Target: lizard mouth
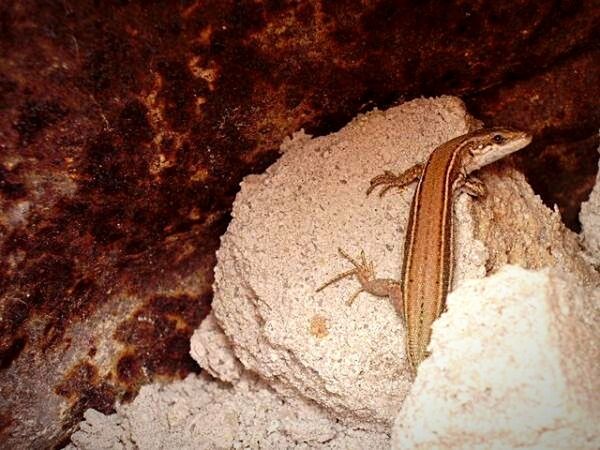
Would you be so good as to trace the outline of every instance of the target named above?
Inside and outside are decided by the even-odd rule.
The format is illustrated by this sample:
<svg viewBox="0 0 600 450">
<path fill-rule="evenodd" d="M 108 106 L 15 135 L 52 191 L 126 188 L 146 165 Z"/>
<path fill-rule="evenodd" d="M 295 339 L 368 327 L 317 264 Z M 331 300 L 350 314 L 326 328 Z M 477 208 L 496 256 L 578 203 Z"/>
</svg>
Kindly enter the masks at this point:
<svg viewBox="0 0 600 450">
<path fill-rule="evenodd" d="M 528 145 L 531 141 L 531 136 L 525 133 L 520 137 L 511 139 L 510 141 L 501 146 L 495 151 L 489 152 L 482 156 L 481 160 L 479 161 L 480 167 L 487 165 L 505 157 L 523 148 Z"/>
</svg>

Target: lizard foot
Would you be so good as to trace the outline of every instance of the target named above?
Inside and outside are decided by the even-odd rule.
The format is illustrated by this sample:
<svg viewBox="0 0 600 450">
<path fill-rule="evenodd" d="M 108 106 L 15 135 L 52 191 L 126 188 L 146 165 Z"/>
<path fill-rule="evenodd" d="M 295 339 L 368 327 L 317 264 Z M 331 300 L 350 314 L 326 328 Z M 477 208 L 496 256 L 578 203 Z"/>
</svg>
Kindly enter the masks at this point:
<svg viewBox="0 0 600 450">
<path fill-rule="evenodd" d="M 319 287 L 316 291 L 318 292 L 344 278 L 352 276 L 356 276 L 361 286 L 359 290 L 353 294 L 347 302 L 350 306 L 361 292 L 367 292 L 379 297 L 389 297 L 393 299 L 395 303 L 401 299 L 401 292 L 400 283 L 391 279 L 381 279 L 375 277 L 374 263 L 367 261 L 363 250 L 361 251 L 360 262 L 351 257 L 340 248 L 338 248 L 339 254 L 352 263 L 354 268 L 339 274 Z"/>
<path fill-rule="evenodd" d="M 461 190 L 466 193 L 475 198 L 479 198 L 487 196 L 487 189 L 484 183 L 478 178 L 470 174 L 466 179 L 461 187 Z"/>
<path fill-rule="evenodd" d="M 389 190 L 394 187 L 401 188 L 419 179 L 423 170 L 423 164 L 416 164 L 397 176 L 390 171 L 384 171 L 384 173 L 374 177 L 370 182 L 370 186 L 367 190 L 367 195 L 369 195 L 373 190 L 379 186 L 384 186 L 379 195 L 381 197 Z"/>
</svg>

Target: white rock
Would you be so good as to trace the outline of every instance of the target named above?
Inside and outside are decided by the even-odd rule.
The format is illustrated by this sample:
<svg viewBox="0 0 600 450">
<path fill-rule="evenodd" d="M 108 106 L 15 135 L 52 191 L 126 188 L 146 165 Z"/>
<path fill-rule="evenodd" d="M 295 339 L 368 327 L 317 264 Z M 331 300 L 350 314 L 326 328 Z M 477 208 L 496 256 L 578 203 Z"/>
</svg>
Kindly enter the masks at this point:
<svg viewBox="0 0 600 450">
<path fill-rule="evenodd" d="M 88 409 L 79 430 L 73 434 L 69 450 L 126 449 L 152 450 L 165 449 L 211 449 L 256 448 L 276 450 L 286 448 L 307 449 L 316 448 L 336 450 L 376 450 L 389 447 L 389 438 L 387 434 L 346 427 L 329 417 L 315 405 L 300 399 L 283 399 L 264 383 L 245 372 L 233 386 L 224 384 L 205 376 L 190 375 L 185 380 L 164 386 L 157 384 L 143 387 L 137 398 L 130 404 L 117 406 L 117 412 L 109 417 Z"/>
<path fill-rule="evenodd" d="M 231 383 L 238 381 L 242 375 L 243 367 L 236 358 L 231 347 L 230 342 L 216 322 L 212 311 L 202 322 L 200 326 L 194 333 L 191 340 L 191 345 L 190 354 L 201 367 L 214 377 L 226 382 Z"/>
<path fill-rule="evenodd" d="M 398 172 L 426 159 L 436 146 L 471 129 L 475 123 L 457 98 L 444 97 L 436 99 L 417 99 L 384 112 L 374 111 L 358 118 L 335 134 L 310 140 L 304 133 L 282 145 L 285 154 L 262 175 L 247 177 L 234 204 L 232 222 L 222 239 L 215 275 L 213 311 L 218 324 L 230 340 L 232 350 L 246 368 L 260 375 L 282 394 L 308 397 L 346 422 L 386 430 L 411 386 L 404 348 L 404 327 L 390 302 L 362 293 L 350 308 L 345 303 L 360 286 L 354 278 L 347 278 L 317 294 L 316 287 L 352 266 L 338 254 L 338 247 L 355 256 L 362 250 L 375 263 L 379 277 L 399 279 L 407 217 L 414 186 L 391 192 L 382 198 L 364 195 L 371 178 L 387 169 Z M 564 228 L 558 215 L 547 209 L 521 176 L 502 162 L 483 170 L 481 176 L 488 187 L 488 197 L 474 201 L 460 194 L 455 204 L 456 268 L 454 287 L 466 279 L 482 277 L 509 262 L 531 268 L 559 265 L 590 285 L 599 277 L 579 255 L 578 237 Z"/>
<path fill-rule="evenodd" d="M 466 282 L 448 297 L 448 311 L 435 323 L 431 346 L 432 356 L 422 363 L 414 385 L 394 423 L 392 448 L 403 449 L 596 449 L 600 448 L 600 295 L 600 289 L 585 288 L 572 276 L 555 269 L 535 272 L 507 265 L 500 273 L 483 280 Z"/>
<path fill-rule="evenodd" d="M 355 256 L 363 250 L 376 265 L 379 276 L 399 279 L 405 225 L 414 186 L 380 197 L 364 195 L 371 178 L 387 169 L 401 170 L 425 159 L 436 146 L 468 131 L 472 122 L 459 99 L 445 97 L 433 100 L 419 99 L 384 112 L 376 111 L 360 117 L 335 134 L 310 140 L 302 134 L 282 146 L 284 154 L 264 175 L 247 177 L 235 201 L 232 220 L 218 251 L 213 309 L 216 319 L 231 341 L 235 354 L 247 368 L 259 374 L 281 392 L 302 394 L 347 420 L 384 424 L 389 423 L 410 387 L 410 377 L 405 361 L 403 324 L 389 302 L 363 293 L 350 308 L 345 302 L 358 287 L 356 280 L 348 278 L 318 294 L 315 290 L 328 279 L 349 268 L 349 263 L 338 255 L 338 246 Z M 483 276 L 481 244 L 463 245 L 461 271 Z M 459 221 L 469 224 L 470 218 L 464 211 Z M 477 261 L 479 265 L 468 261 L 467 256 Z M 463 197 L 462 209 L 469 201 Z"/>
</svg>

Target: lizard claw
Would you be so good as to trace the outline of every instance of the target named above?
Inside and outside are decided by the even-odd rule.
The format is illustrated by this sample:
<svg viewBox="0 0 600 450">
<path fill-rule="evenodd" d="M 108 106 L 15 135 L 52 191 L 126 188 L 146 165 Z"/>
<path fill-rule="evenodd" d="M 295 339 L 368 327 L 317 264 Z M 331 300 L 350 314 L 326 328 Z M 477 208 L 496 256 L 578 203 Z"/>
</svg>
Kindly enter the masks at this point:
<svg viewBox="0 0 600 450">
<path fill-rule="evenodd" d="M 360 262 L 356 260 L 339 248 L 338 250 L 341 256 L 348 260 L 355 267 L 339 274 L 322 285 L 316 291 L 318 292 L 344 278 L 352 276 L 356 276 L 361 286 L 359 290 L 348 299 L 347 304 L 351 305 L 360 293 L 367 292 L 379 297 L 388 297 L 392 295 L 397 297 L 399 292 L 400 287 L 399 283 L 389 279 L 378 279 L 375 275 L 375 268 L 373 262 L 367 260 L 364 251 L 361 251 L 360 258 Z"/>
<path fill-rule="evenodd" d="M 368 276 L 370 270 L 372 270 L 372 264 L 371 266 L 367 263 L 364 251 L 361 251 L 361 263 L 359 263 L 340 248 L 337 249 L 340 255 L 352 263 L 354 267 L 353 269 L 343 272 L 334 277 L 317 288 L 316 292 L 320 292 L 325 288 L 339 281 L 344 278 L 356 275 L 361 279 L 366 275 Z M 354 295 L 351 299 L 351 303 L 354 299 L 362 290 Z"/>
</svg>

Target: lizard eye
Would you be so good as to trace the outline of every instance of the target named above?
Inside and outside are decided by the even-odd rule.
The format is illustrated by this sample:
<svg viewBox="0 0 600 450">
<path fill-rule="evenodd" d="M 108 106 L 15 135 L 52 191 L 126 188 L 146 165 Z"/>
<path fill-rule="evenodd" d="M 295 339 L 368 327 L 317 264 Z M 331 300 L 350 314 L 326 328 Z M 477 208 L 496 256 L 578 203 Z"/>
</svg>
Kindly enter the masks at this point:
<svg viewBox="0 0 600 450">
<path fill-rule="evenodd" d="M 492 139 L 495 143 L 500 144 L 504 142 L 505 140 L 505 138 L 500 134 L 495 134 Z"/>
</svg>

